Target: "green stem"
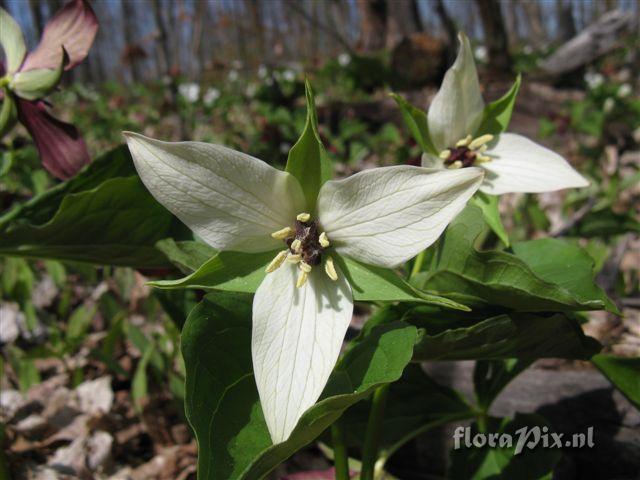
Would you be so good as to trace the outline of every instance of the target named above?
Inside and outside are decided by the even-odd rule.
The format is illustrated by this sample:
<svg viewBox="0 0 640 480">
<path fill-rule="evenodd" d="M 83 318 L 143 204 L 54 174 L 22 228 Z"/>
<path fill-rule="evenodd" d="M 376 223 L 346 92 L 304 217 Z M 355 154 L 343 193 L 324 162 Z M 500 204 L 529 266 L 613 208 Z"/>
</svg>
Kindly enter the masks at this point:
<svg viewBox="0 0 640 480">
<path fill-rule="evenodd" d="M 363 449 L 362 467 L 360 480 L 374 480 L 375 464 L 378 457 L 378 451 L 382 430 L 382 422 L 390 385 L 387 384 L 380 387 L 374 392 L 366 433 L 365 441 Z"/>
<path fill-rule="evenodd" d="M 335 473 L 335 480 L 350 480 L 348 461 L 348 456 L 344 431 L 339 419 L 333 424 L 331 428 L 333 446 Z"/>
<path fill-rule="evenodd" d="M 416 257 L 411 271 L 410 278 L 412 278 L 421 271 L 424 260 L 425 254 L 425 250 L 422 250 Z"/>
</svg>

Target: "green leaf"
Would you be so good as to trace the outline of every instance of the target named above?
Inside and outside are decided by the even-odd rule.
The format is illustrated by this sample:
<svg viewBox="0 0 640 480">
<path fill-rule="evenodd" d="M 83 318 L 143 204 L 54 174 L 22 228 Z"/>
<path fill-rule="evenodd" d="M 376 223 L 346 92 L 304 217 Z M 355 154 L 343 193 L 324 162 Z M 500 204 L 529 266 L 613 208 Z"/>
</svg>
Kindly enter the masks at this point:
<svg viewBox="0 0 640 480">
<path fill-rule="evenodd" d="M 154 200 L 137 177 L 116 178 L 104 182 L 94 189 L 66 195 L 52 218 L 43 224 L 23 223 L 23 217 L 13 217 L 13 225 L 3 232 L 0 238 L 0 255 L 21 256 L 103 264 L 148 267 L 165 266 L 168 260 L 153 246 L 159 240 L 168 236 L 173 220 L 173 216 Z"/>
<path fill-rule="evenodd" d="M 166 238 L 156 243 L 156 248 L 162 252 L 168 259 L 184 273 L 194 272 L 208 260 L 212 258 L 216 253 L 215 249 L 204 243 L 196 241 L 176 241 L 171 238 Z"/>
<path fill-rule="evenodd" d="M 23 72 L 17 72 L 13 77 L 10 83 L 9 87 L 14 91 L 16 95 L 27 100 L 35 100 L 43 97 L 53 90 L 60 80 L 64 67 L 65 62 L 68 58 L 63 49 L 63 54 L 59 65 L 57 69 L 36 69 Z"/>
<path fill-rule="evenodd" d="M 248 293 L 254 293 L 266 275 L 265 269 L 277 252 L 274 251 L 256 254 L 233 252 L 220 252 L 202 265 L 193 273 L 181 279 L 149 282 L 151 286 L 167 289 L 186 288 L 212 289 Z M 402 301 L 426 303 L 459 310 L 468 311 L 466 306 L 438 295 L 420 291 L 410 285 L 391 270 L 359 263 L 351 259 L 340 257 L 336 255 L 335 259 L 341 271 L 347 278 L 352 289 L 354 301 Z"/>
<path fill-rule="evenodd" d="M 510 90 L 501 98 L 493 102 L 486 105 L 483 115 L 483 119 L 477 131 L 477 135 L 488 134 L 497 135 L 505 131 L 509 124 L 517 95 L 521 82 L 521 75 L 519 74 Z"/>
<path fill-rule="evenodd" d="M 485 221 L 506 247 L 510 247 L 509 237 L 502 223 L 498 206 L 499 204 L 499 196 L 486 194 L 479 191 L 472 197 L 472 203 L 481 209 Z"/>
<path fill-rule="evenodd" d="M 562 287 L 569 291 L 579 302 L 584 303 L 596 299 L 602 302 L 607 310 L 620 315 L 617 307 L 594 281 L 594 261 L 588 253 L 578 246 L 558 239 L 546 238 L 517 243 L 513 245 L 513 250 L 517 257 L 525 262 L 538 277 Z"/>
<path fill-rule="evenodd" d="M 524 359 L 553 358 L 588 359 L 600 350 L 599 342 L 590 337 L 585 336 L 578 322 L 562 314 L 547 316 L 517 313 L 499 315 L 479 321 L 460 318 L 448 318 L 437 312 L 429 312 L 423 307 L 417 307 L 401 318 L 425 330 L 414 350 L 414 361 L 441 360 L 491 360 L 515 358 Z"/>
<path fill-rule="evenodd" d="M 313 441 L 349 407 L 368 396 L 375 388 L 398 379 L 411 356 L 412 347 L 416 339 L 416 328 L 400 322 L 379 327 L 365 340 L 348 352 L 336 368 L 319 402 L 305 413 L 288 441 L 272 446 L 262 413 L 252 372 L 250 348 L 251 340 L 251 299 L 249 295 L 216 293 L 208 295 L 191 313 L 182 331 L 182 348 L 186 369 L 186 411 L 188 419 L 196 434 L 199 448 L 198 475 L 199 480 L 218 479 L 260 479 L 298 450 Z"/>
<path fill-rule="evenodd" d="M 8 89 L 4 89 L 4 94 L 1 107 L 0 108 L 0 138 L 2 137 L 12 129 L 17 119 L 17 113 L 16 104 L 12 94 L 10 93 Z"/>
<path fill-rule="evenodd" d="M 132 380 L 131 387 L 131 393 L 135 408 L 138 412 L 142 412 L 145 400 L 148 396 L 148 384 L 147 369 L 150 361 L 155 351 L 155 344 L 150 341 L 140 361 L 138 362 L 135 373 Z"/>
<path fill-rule="evenodd" d="M 6 10 L 0 7 L 0 45 L 4 51 L 6 62 L 6 68 L 8 73 L 13 73 L 20 67 L 26 54 L 26 47 L 22 31 L 17 23 L 9 14 Z"/>
<path fill-rule="evenodd" d="M 69 319 L 67 324 L 66 337 L 67 348 L 71 351 L 82 342 L 87 332 L 96 313 L 97 308 L 95 304 L 82 304 L 74 310 Z"/>
<path fill-rule="evenodd" d="M 422 110 L 412 105 L 398 94 L 392 93 L 391 96 L 396 102 L 400 108 L 403 119 L 407 127 L 415 140 L 425 153 L 429 153 L 435 155 L 439 153 L 433 145 L 429 135 L 427 114 Z"/>
<path fill-rule="evenodd" d="M 419 365 L 413 364 L 406 367 L 400 380 L 391 384 L 382 425 L 381 441 L 379 455 L 382 463 L 403 445 L 420 434 L 444 424 L 474 417 L 474 412 L 459 393 L 452 389 L 439 384 L 429 377 Z M 352 447 L 363 447 L 370 408 L 370 401 L 358 403 L 348 410 L 340 420 L 347 435 L 347 444 Z"/>
<path fill-rule="evenodd" d="M 299 139 L 290 150 L 285 170 L 297 178 L 301 185 L 307 202 L 307 207 L 310 212 L 314 211 L 318 193 L 322 184 L 332 178 L 332 165 L 327 155 L 318 132 L 314 95 L 308 79 L 305 83 L 305 92 L 307 104 L 307 115 L 305 127 Z"/>
<path fill-rule="evenodd" d="M 422 277 L 423 284 L 429 286 L 430 291 L 462 303 L 473 308 L 485 308 L 489 306 L 501 306 L 512 310 L 525 311 L 573 311 L 602 309 L 609 306 L 596 286 L 581 273 L 573 283 L 561 275 L 538 275 L 543 269 L 530 266 L 526 261 L 531 261 L 531 254 L 524 258 L 502 251 L 477 251 L 474 246 L 484 227 L 482 215 L 478 207 L 470 205 L 452 223 L 436 245 L 429 269 Z M 542 248 L 540 255 L 545 261 L 563 263 L 562 253 Z M 591 260 L 587 254 L 575 257 L 572 267 L 582 272 L 584 262 L 588 262 L 587 268 L 591 269 Z"/>
<path fill-rule="evenodd" d="M 609 380 L 613 385 L 623 393 L 636 408 L 640 409 L 640 357 L 636 357 L 630 358 L 604 354 L 597 354 L 591 360 L 596 366 Z"/>
<path fill-rule="evenodd" d="M 496 447 L 486 446 L 482 448 L 475 447 L 472 443 L 474 437 L 478 430 L 477 424 L 473 424 L 469 437 L 470 448 L 466 446 L 464 437 L 459 441 L 462 448 L 451 450 L 451 468 L 447 477 L 456 480 L 479 480 L 483 479 L 500 480 L 533 480 L 545 478 L 550 478 L 555 466 L 562 456 L 560 448 L 543 448 L 540 441 L 532 450 L 526 446 L 516 455 L 519 439 L 524 442 L 523 433 L 537 428 L 542 435 L 544 427 L 553 432 L 551 425 L 542 417 L 536 414 L 523 414 L 517 413 L 514 419 L 507 419 L 491 418 L 486 432 L 490 434 L 497 433 L 510 435 L 512 440 L 512 446 L 499 449 L 499 437 L 495 441 Z M 525 438 L 529 441 L 534 439 L 533 434 Z"/>
<path fill-rule="evenodd" d="M 516 359 L 494 360 L 486 361 L 480 360 L 476 362 L 473 374 L 474 387 L 476 398 L 478 405 L 484 412 L 488 411 L 491 404 L 504 388 L 518 375 L 530 366 L 534 361 L 533 357 L 524 359 Z"/>
</svg>

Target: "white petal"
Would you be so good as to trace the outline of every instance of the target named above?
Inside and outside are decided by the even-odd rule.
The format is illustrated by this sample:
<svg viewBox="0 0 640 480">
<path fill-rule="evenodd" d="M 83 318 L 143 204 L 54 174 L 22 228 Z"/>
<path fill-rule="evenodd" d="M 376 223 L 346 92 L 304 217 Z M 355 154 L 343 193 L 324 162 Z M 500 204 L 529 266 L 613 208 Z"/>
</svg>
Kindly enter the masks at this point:
<svg viewBox="0 0 640 480">
<path fill-rule="evenodd" d="M 444 161 L 440 158 L 434 155 L 424 152 L 421 158 L 421 165 L 426 168 L 441 169 L 445 168 L 444 165 Z"/>
<path fill-rule="evenodd" d="M 163 142 L 128 132 L 126 137 L 136 168 L 145 185 L 156 199 L 210 245 L 219 250 L 233 250 L 245 252 L 256 252 L 272 250 L 282 245 L 282 241 L 271 238 L 269 234 L 294 223 L 296 214 L 305 210 L 305 200 L 299 183 L 292 175 L 278 170 L 255 158 L 222 146 L 197 142 Z"/>
<path fill-rule="evenodd" d="M 440 89 L 436 95 L 428 111 L 428 127 L 433 144 L 439 151 L 452 146 L 459 140 L 469 134 L 474 135 L 482 119 L 484 106 L 474 59 L 468 39 L 464 34 L 460 34 L 459 38 L 461 46 L 455 62 L 446 73 Z"/>
<path fill-rule="evenodd" d="M 533 193 L 553 191 L 568 188 L 588 186 L 589 182 L 576 171 L 570 165 L 565 159 L 556 153 L 518 134 L 503 133 L 499 137 L 486 153 L 494 160 L 481 165 L 487 172 L 481 188 L 483 192 L 495 195 L 512 192 L 526 192 Z"/>
<path fill-rule="evenodd" d="M 343 180 L 329 181 L 322 186 L 318 199 L 318 212 L 321 225 L 338 252 L 365 263 L 391 268 L 401 264 L 429 246 L 437 239 L 450 221 L 457 215 L 480 185 L 483 174 L 480 168 L 468 168 L 453 170 L 437 170 L 408 166 L 395 166 L 366 170 Z"/>
<path fill-rule="evenodd" d="M 344 337 L 352 316 L 353 302 L 350 287 L 342 274 L 336 282 L 329 279 L 321 268 L 314 268 L 306 284 L 299 288 L 295 287 L 298 268 L 286 262 L 282 267 L 266 276 L 256 292 L 253 303 L 252 353 L 254 372 L 265 420 L 274 443 L 286 441 L 302 414 L 317 401 L 337 361 Z"/>
</svg>

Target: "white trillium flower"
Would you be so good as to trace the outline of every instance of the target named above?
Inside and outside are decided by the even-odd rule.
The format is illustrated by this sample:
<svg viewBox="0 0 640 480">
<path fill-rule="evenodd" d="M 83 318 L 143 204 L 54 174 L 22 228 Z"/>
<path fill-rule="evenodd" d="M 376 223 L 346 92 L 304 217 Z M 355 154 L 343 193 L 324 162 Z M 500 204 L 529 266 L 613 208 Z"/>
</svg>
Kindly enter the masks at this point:
<svg viewBox="0 0 640 480">
<path fill-rule="evenodd" d="M 220 96 L 221 95 L 220 91 L 216 88 L 209 88 L 205 93 L 203 97 L 203 100 L 204 104 L 208 107 L 212 106 L 215 102 Z"/>
<path fill-rule="evenodd" d="M 234 82 L 238 80 L 239 76 L 239 74 L 237 70 L 230 70 L 228 74 L 228 80 L 232 82 Z"/>
<path fill-rule="evenodd" d="M 345 256 L 367 264 L 390 268 L 398 267 L 433 243 L 476 191 L 482 181 L 482 170 L 474 168 L 450 171 L 401 166 L 370 169 L 342 180 L 328 181 L 320 189 L 315 210 L 309 209 L 300 183 L 293 175 L 276 169 L 253 157 L 222 146 L 196 142 L 168 143 L 127 132 L 127 141 L 139 175 L 153 196 L 206 242 L 219 251 L 260 252 L 279 251 L 266 269 L 268 273 L 256 291 L 253 302 L 252 356 L 256 382 L 266 423 L 274 443 L 286 441 L 303 413 L 317 401 L 338 358 L 344 336 L 352 318 L 353 300 L 351 288 L 340 268 L 339 256 Z"/>
<path fill-rule="evenodd" d="M 604 102 L 603 105 L 603 111 L 606 113 L 611 113 L 613 110 L 615 106 L 615 99 L 612 97 L 607 97 Z"/>
<path fill-rule="evenodd" d="M 617 96 L 620 98 L 625 98 L 631 95 L 632 91 L 632 88 L 630 84 L 626 83 L 624 83 L 618 88 L 617 92 Z"/>
<path fill-rule="evenodd" d="M 476 47 L 474 51 L 475 57 L 477 59 L 482 62 L 486 62 L 488 59 L 488 53 L 487 48 L 483 45 L 481 45 Z"/>
<path fill-rule="evenodd" d="M 182 97 L 189 103 L 194 103 L 198 100 L 200 92 L 200 86 L 195 83 L 183 83 L 178 86 L 178 91 L 181 97 Z"/>
<path fill-rule="evenodd" d="M 296 76 L 295 72 L 293 70 L 289 69 L 288 69 L 283 72 L 283 78 L 285 81 L 292 82 L 295 80 Z"/>
<path fill-rule="evenodd" d="M 476 68 L 468 38 L 460 33 L 461 47 L 455 62 L 445 75 L 441 88 L 434 98 L 427 115 L 428 129 L 431 140 L 439 155 L 423 154 L 422 166 L 454 169 L 475 166 L 485 170 L 485 176 L 480 190 L 486 193 L 496 195 L 512 192 L 523 192 L 538 193 L 588 185 L 588 181 L 575 171 L 565 159 L 556 153 L 520 135 L 507 133 L 494 136 L 478 130 L 482 122 L 485 104 L 482 97 Z"/>
<path fill-rule="evenodd" d="M 342 53 L 338 55 L 338 62 L 340 66 L 345 67 L 350 64 L 351 60 L 351 56 L 347 53 Z"/>
<path fill-rule="evenodd" d="M 589 89 L 596 89 L 604 83 L 604 77 L 602 74 L 594 72 L 588 72 L 584 75 L 584 79 Z"/>
</svg>

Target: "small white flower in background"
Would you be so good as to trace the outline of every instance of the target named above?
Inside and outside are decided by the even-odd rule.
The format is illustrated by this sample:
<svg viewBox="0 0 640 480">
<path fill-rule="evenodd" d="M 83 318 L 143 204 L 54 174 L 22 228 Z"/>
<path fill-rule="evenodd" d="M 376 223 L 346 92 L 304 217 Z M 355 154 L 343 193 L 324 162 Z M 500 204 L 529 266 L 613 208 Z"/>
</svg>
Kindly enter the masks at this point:
<svg viewBox="0 0 640 480">
<path fill-rule="evenodd" d="M 481 183 L 483 171 L 475 168 L 450 171 L 408 166 L 396 166 L 370 169 L 342 180 L 327 181 L 320 189 L 315 209 L 309 209 L 302 187 L 294 175 L 276 169 L 258 159 L 222 146 L 196 142 L 166 143 L 131 133 L 124 133 L 140 178 L 154 197 L 217 251 L 274 252 L 274 258 L 266 268 L 267 274 L 255 293 L 252 314 L 252 355 L 255 378 L 266 422 L 274 443 L 285 442 L 304 412 L 317 401 L 338 358 L 345 333 L 352 319 L 353 301 L 350 284 L 340 268 L 340 257 L 345 256 L 364 263 L 387 268 L 398 267 L 433 243 L 462 209 Z"/>
<path fill-rule="evenodd" d="M 237 70 L 231 70 L 228 74 L 228 80 L 232 82 L 234 82 L 238 80 L 239 76 Z"/>
<path fill-rule="evenodd" d="M 524 54 L 529 55 L 533 53 L 533 47 L 530 45 L 525 45 L 523 48 L 523 53 L 526 53 Z"/>
<path fill-rule="evenodd" d="M 262 79 L 266 78 L 267 77 L 269 72 L 267 67 L 264 65 L 260 65 L 258 69 L 258 77 Z"/>
<path fill-rule="evenodd" d="M 245 91 L 246 96 L 250 98 L 253 98 L 257 92 L 257 85 L 254 83 L 250 83 L 247 87 Z"/>
<path fill-rule="evenodd" d="M 604 102 L 603 105 L 603 111 L 606 113 L 610 113 L 613 109 L 615 105 L 615 99 L 611 97 L 607 97 Z"/>
<path fill-rule="evenodd" d="M 620 86 L 617 91 L 617 96 L 620 98 L 625 98 L 631 95 L 632 91 L 632 88 L 630 84 L 626 83 Z"/>
<path fill-rule="evenodd" d="M 282 142 L 279 146 L 279 151 L 284 154 L 287 154 L 289 151 L 291 147 L 291 145 L 290 144 L 286 142 Z"/>
<path fill-rule="evenodd" d="M 198 100 L 200 92 L 200 87 L 198 84 L 190 82 L 191 83 L 183 83 L 178 86 L 178 91 L 181 97 L 182 97 L 189 103 L 194 103 Z"/>
<path fill-rule="evenodd" d="M 268 77 L 264 79 L 264 84 L 268 86 L 272 86 L 274 82 L 272 77 Z"/>
<path fill-rule="evenodd" d="M 602 74 L 594 72 L 589 72 L 584 75 L 584 79 L 589 89 L 596 89 L 604 83 L 604 77 Z"/>
<path fill-rule="evenodd" d="M 486 62 L 488 59 L 488 54 L 487 49 L 485 46 L 481 45 L 476 47 L 474 51 L 475 57 L 478 60 L 482 62 Z"/>
<path fill-rule="evenodd" d="M 208 107 L 212 106 L 215 102 L 220 96 L 221 95 L 220 91 L 216 88 L 209 88 L 205 93 L 203 97 L 203 100 L 204 104 Z"/>
<path fill-rule="evenodd" d="M 486 172 L 480 191 L 495 195 L 512 192 L 523 192 L 538 193 L 588 185 L 587 180 L 574 170 L 564 158 L 552 151 L 520 135 L 507 133 L 494 136 L 478 130 L 482 122 L 485 104 L 482 97 L 476 68 L 468 38 L 464 34 L 460 34 L 461 45 L 455 64 L 446 72 L 443 82 L 428 111 L 427 120 L 430 138 L 439 155 L 423 154 L 422 164 L 426 167 L 454 169 L 480 166 Z"/>
<path fill-rule="evenodd" d="M 283 79 L 288 82 L 292 82 L 295 80 L 296 76 L 295 72 L 293 70 L 289 69 L 288 69 L 283 72 Z"/>
<path fill-rule="evenodd" d="M 338 55 L 338 62 L 340 66 L 344 67 L 350 64 L 351 60 L 351 56 L 347 53 L 342 53 Z"/>
</svg>

